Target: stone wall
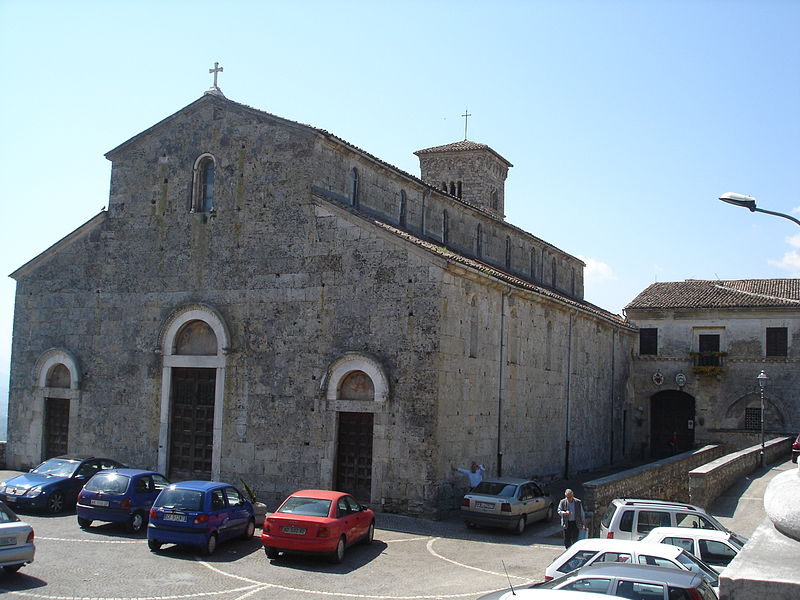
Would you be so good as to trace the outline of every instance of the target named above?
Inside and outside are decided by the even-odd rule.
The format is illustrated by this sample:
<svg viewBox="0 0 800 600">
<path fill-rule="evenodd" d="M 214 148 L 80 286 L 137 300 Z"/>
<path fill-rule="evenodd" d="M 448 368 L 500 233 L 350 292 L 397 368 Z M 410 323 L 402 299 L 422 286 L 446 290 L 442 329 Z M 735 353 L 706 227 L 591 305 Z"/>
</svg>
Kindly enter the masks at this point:
<svg viewBox="0 0 800 600">
<path fill-rule="evenodd" d="M 760 467 L 761 443 L 718 458 L 689 472 L 689 499 L 691 503 L 706 509 L 723 493 L 737 481 Z M 771 439 L 765 443 L 764 459 L 766 465 L 790 457 L 793 437 Z"/>
<path fill-rule="evenodd" d="M 600 521 L 612 499 L 621 498 L 655 498 L 679 502 L 689 502 L 689 472 L 698 467 L 716 459 L 723 454 L 723 447 L 716 445 L 710 445 L 602 478 L 584 483 L 584 501 L 587 511 L 592 511 L 591 535 L 598 535 Z"/>
</svg>

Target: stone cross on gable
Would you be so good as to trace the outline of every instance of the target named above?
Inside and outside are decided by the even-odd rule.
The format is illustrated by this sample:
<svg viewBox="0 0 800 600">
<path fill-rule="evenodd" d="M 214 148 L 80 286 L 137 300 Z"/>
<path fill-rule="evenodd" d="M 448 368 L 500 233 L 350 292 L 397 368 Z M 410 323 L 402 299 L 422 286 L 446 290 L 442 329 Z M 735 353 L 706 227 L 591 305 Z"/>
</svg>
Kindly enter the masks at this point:
<svg viewBox="0 0 800 600">
<path fill-rule="evenodd" d="M 217 88 L 218 86 L 217 77 L 218 73 L 223 72 L 224 69 L 221 67 L 219 67 L 219 63 L 215 61 L 213 69 L 209 69 L 209 73 L 213 73 L 213 88 Z"/>
<path fill-rule="evenodd" d="M 471 115 L 472 116 L 469 112 L 468 114 L 468 109 L 465 109 L 465 114 L 461 115 L 461 116 L 465 118 L 465 131 L 464 140 L 467 140 L 467 131 L 468 119 Z"/>
</svg>

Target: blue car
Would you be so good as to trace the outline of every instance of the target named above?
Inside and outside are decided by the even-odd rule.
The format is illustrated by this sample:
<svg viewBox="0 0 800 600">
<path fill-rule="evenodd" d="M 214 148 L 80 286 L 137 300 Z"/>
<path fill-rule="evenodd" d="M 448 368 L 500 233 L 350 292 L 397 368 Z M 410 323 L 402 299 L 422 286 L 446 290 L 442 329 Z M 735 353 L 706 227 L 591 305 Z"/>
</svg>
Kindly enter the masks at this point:
<svg viewBox="0 0 800 600">
<path fill-rule="evenodd" d="M 236 487 L 226 483 L 206 481 L 188 481 L 174 484 L 161 491 L 150 511 L 147 532 L 148 544 L 151 551 L 157 551 L 166 543 L 198 547 L 204 555 L 212 555 L 219 542 L 238 537 L 249 539 L 254 535 L 255 525 L 252 505 Z"/>
<path fill-rule="evenodd" d="M 115 469 L 97 473 L 84 486 L 78 496 L 76 508 L 78 525 L 82 528 L 89 528 L 93 521 L 124 523 L 128 531 L 134 533 L 141 531 L 147 522 L 150 509 L 159 493 L 169 485 L 169 481 L 160 473 L 137 469 Z"/>
<path fill-rule="evenodd" d="M 28 473 L 19 475 L 7 480 L 0 482 L 0 499 L 14 509 L 41 509 L 53 514 L 60 512 L 76 503 L 78 493 L 87 481 L 98 472 L 102 470 L 124 467 L 120 462 L 105 458 L 69 456 L 65 455 L 46 460 Z"/>
</svg>

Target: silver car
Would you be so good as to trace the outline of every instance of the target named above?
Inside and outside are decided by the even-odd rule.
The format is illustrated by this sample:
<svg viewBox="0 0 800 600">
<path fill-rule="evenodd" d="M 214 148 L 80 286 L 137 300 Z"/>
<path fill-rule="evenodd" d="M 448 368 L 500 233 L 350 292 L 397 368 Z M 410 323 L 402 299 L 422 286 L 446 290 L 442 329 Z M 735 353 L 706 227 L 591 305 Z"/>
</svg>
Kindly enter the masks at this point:
<svg viewBox="0 0 800 600">
<path fill-rule="evenodd" d="M 461 509 L 462 518 L 468 526 L 482 525 L 509 528 L 514 530 L 517 534 L 521 534 L 529 523 L 540 520 L 552 520 L 555 508 L 554 500 L 538 483 L 532 480 L 503 477 L 484 480 L 463 497 Z"/>
<path fill-rule="evenodd" d="M 6 573 L 14 573 L 25 564 L 33 562 L 35 551 L 33 528 L 22 520 L 0 500 L 0 564 Z"/>
</svg>

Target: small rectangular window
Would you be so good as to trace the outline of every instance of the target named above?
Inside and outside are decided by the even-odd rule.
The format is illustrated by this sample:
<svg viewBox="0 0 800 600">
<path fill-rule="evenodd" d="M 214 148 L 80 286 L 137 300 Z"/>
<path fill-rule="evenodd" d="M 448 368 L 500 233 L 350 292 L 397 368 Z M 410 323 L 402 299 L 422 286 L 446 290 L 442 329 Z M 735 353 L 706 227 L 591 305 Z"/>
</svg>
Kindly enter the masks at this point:
<svg viewBox="0 0 800 600">
<path fill-rule="evenodd" d="M 745 409 L 745 429 L 750 430 L 760 430 L 761 426 L 761 409 L 758 407 L 751 407 Z"/>
<path fill-rule="evenodd" d="M 768 327 L 766 330 L 766 356 L 783 357 L 788 356 L 788 329 L 785 327 Z"/>
<path fill-rule="evenodd" d="M 640 348 L 639 355 L 657 355 L 658 351 L 658 328 L 640 328 L 639 333 Z"/>
</svg>

